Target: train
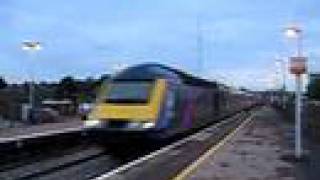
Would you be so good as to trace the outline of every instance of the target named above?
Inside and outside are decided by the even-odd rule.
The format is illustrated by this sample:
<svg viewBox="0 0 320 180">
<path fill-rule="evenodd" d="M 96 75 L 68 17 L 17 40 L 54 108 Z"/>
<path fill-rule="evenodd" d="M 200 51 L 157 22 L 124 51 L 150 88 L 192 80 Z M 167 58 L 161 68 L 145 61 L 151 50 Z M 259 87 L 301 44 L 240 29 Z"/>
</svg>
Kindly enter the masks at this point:
<svg viewBox="0 0 320 180">
<path fill-rule="evenodd" d="M 109 78 L 102 86 L 95 105 L 90 112 L 84 122 L 84 126 L 92 131 L 105 133 L 134 134 L 156 138 L 165 138 L 194 131 L 201 128 L 220 121 L 225 117 L 246 109 L 253 107 L 256 103 L 253 95 L 246 92 L 236 90 L 215 81 L 212 81 L 197 77 L 189 73 L 165 65 L 152 63 L 147 63 L 129 67 Z"/>
</svg>

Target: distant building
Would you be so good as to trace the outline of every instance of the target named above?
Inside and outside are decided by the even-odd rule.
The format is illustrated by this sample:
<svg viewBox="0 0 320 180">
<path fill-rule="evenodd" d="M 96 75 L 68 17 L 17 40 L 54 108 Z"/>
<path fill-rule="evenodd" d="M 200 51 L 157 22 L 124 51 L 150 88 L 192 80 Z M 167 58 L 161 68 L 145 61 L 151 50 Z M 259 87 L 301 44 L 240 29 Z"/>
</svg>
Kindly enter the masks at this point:
<svg viewBox="0 0 320 180">
<path fill-rule="evenodd" d="M 27 96 L 26 92 L 22 89 L 16 88 L 16 89 L 9 87 L 8 87 L 5 89 L 0 90 L 0 115 L 6 119 L 15 120 L 21 120 L 21 104 L 26 103 L 27 101 Z"/>
<path fill-rule="evenodd" d="M 73 107 L 73 104 L 71 100 L 66 99 L 62 100 L 57 100 L 47 99 L 42 101 L 42 106 L 45 107 L 53 109 L 57 111 L 61 115 L 68 115 L 73 114 L 75 107 Z"/>
</svg>

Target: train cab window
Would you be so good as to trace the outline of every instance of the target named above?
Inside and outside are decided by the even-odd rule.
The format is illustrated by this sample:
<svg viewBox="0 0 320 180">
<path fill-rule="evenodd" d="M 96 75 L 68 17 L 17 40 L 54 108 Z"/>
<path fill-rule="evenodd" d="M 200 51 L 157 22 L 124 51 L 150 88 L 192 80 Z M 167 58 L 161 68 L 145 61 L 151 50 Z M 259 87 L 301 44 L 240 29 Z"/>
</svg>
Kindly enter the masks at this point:
<svg viewBox="0 0 320 180">
<path fill-rule="evenodd" d="M 149 99 L 152 89 L 154 83 L 152 82 L 142 82 L 136 81 L 138 82 L 126 81 L 118 81 L 120 82 L 115 82 L 111 84 L 109 92 L 108 91 L 106 102 L 109 103 L 146 103 L 150 100 Z"/>
</svg>

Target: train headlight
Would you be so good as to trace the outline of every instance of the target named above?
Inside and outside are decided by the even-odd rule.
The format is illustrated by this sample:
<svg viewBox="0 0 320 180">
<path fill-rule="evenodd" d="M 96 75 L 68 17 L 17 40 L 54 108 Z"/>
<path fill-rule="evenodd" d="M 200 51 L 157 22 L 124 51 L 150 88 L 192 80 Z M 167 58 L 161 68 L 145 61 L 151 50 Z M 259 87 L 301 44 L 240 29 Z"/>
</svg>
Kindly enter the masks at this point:
<svg viewBox="0 0 320 180">
<path fill-rule="evenodd" d="M 155 126 L 155 123 L 151 122 L 132 122 L 128 123 L 127 127 L 130 128 L 134 128 L 138 129 L 141 128 L 146 129 L 151 128 Z"/>
<path fill-rule="evenodd" d="M 100 120 L 88 120 L 84 121 L 84 126 L 87 127 L 92 127 L 99 126 L 101 122 Z"/>
<path fill-rule="evenodd" d="M 151 128 L 155 126 L 155 123 L 149 122 L 145 123 L 144 124 L 143 122 L 142 127 L 146 129 L 148 128 Z"/>
</svg>

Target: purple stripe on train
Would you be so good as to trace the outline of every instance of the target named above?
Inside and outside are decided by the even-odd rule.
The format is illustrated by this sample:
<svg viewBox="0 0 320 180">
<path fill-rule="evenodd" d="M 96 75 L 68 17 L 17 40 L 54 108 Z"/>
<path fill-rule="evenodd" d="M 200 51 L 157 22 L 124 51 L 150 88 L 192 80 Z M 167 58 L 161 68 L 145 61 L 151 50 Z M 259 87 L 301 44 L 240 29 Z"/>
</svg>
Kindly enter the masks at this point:
<svg viewBox="0 0 320 180">
<path fill-rule="evenodd" d="M 187 94 L 184 100 L 182 108 L 183 108 L 183 112 L 182 110 L 183 116 L 182 127 L 185 128 L 191 128 L 193 123 L 194 113 L 195 109 L 194 108 L 194 102 L 196 94 L 195 94 L 196 92 L 191 88 L 192 89 L 188 90 Z"/>
</svg>

